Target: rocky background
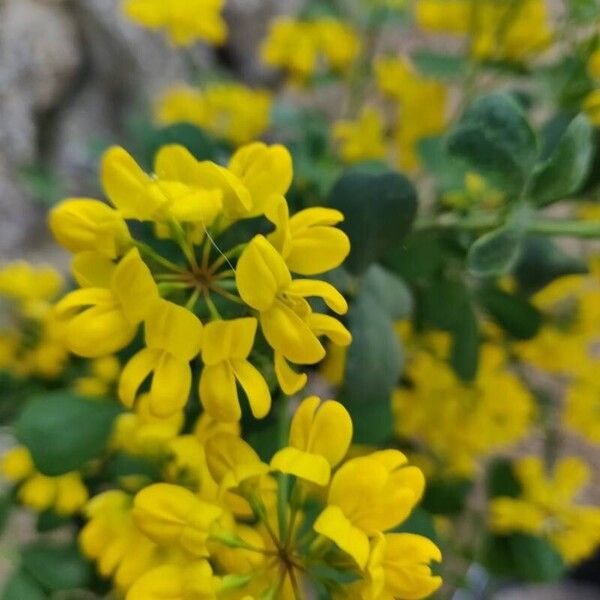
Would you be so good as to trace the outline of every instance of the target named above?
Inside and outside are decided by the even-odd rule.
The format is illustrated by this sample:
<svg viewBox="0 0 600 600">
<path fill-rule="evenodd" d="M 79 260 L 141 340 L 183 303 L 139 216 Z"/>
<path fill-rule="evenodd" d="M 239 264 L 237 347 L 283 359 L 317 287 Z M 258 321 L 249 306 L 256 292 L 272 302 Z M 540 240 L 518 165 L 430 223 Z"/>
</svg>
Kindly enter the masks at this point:
<svg viewBox="0 0 600 600">
<path fill-rule="evenodd" d="M 38 197 L 39 185 L 57 195 L 91 195 L 90 182 L 94 180 L 98 155 L 94 148 L 120 139 L 137 110 L 142 110 L 146 101 L 171 83 L 185 81 L 189 61 L 200 67 L 218 64 L 230 67 L 246 82 L 261 82 L 267 77 L 256 59 L 256 49 L 273 14 L 291 11 L 298 0 L 228 0 L 226 16 L 231 30 L 228 46 L 215 51 L 200 46 L 191 51 L 175 51 L 162 37 L 143 30 L 125 19 L 119 11 L 119 0 L 0 0 L 0 261 L 26 256 L 34 260 L 64 261 L 45 230 L 45 207 Z"/>
</svg>

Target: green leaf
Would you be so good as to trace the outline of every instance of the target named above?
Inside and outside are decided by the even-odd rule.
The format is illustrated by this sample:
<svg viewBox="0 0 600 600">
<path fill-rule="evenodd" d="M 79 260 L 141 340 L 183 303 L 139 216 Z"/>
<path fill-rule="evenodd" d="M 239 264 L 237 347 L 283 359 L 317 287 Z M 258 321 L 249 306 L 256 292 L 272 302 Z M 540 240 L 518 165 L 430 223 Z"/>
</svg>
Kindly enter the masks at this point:
<svg viewBox="0 0 600 600">
<path fill-rule="evenodd" d="M 62 527 L 71 522 L 71 518 L 68 516 L 59 515 L 50 509 L 39 514 L 36 523 L 36 528 L 38 532 L 43 533 Z"/>
<path fill-rule="evenodd" d="M 355 440 L 359 443 L 372 443 L 383 442 L 391 437 L 393 426 L 391 415 L 391 394 L 401 375 L 404 357 L 401 343 L 393 328 L 393 321 L 388 312 L 389 307 L 383 306 L 381 298 L 368 287 L 363 287 L 351 307 L 349 313 L 349 326 L 354 340 L 348 350 L 344 382 L 341 397 L 352 415 L 355 425 Z"/>
<path fill-rule="evenodd" d="M 364 273 L 369 265 L 383 256 L 395 245 L 401 242 L 410 229 L 415 218 L 417 206 L 417 194 L 409 180 L 400 174 L 392 172 L 376 175 L 357 170 L 348 170 L 336 183 L 329 196 L 329 205 L 340 210 L 346 217 L 340 226 L 348 235 L 352 245 L 350 254 L 344 266 L 354 274 Z"/>
<path fill-rule="evenodd" d="M 411 513 L 409 517 L 398 527 L 393 532 L 411 533 L 424 536 L 436 542 L 438 538 L 433 519 L 431 513 L 420 506 L 417 506 Z"/>
<path fill-rule="evenodd" d="M 513 554 L 517 574 L 527 582 L 547 582 L 558 581 L 564 573 L 565 565 L 561 555 L 549 541 L 536 536 L 521 534 L 515 534 L 509 537 L 509 545 Z"/>
<path fill-rule="evenodd" d="M 528 292 L 535 292 L 557 278 L 569 274 L 585 273 L 589 270 L 581 257 L 569 254 L 546 237 L 529 237 L 525 243 L 523 253 L 515 271 L 519 286 Z"/>
<path fill-rule="evenodd" d="M 440 515 L 454 515 L 460 513 L 464 508 L 468 497 L 474 483 L 471 480 L 462 478 L 458 479 L 432 479 L 428 480 L 424 497 L 422 503 L 422 507 L 433 514 Z"/>
<path fill-rule="evenodd" d="M 22 552 L 22 564 L 24 569 L 38 582 L 46 589 L 52 591 L 85 588 L 91 580 L 93 573 L 92 565 L 82 557 L 75 544 L 68 545 L 45 542 L 36 542 L 24 548 Z"/>
<path fill-rule="evenodd" d="M 20 443 L 26 446 L 30 451 L 36 466 L 43 474 L 50 476 L 61 475 L 80 467 L 88 461 L 102 455 L 112 431 L 113 421 L 122 409 L 115 403 L 98 399 L 87 399 L 65 391 L 56 391 L 33 397 L 26 405 L 15 423 L 16 436 Z"/>
<path fill-rule="evenodd" d="M 421 282 L 429 280 L 441 271 L 448 253 L 437 232 L 433 231 L 417 231 L 412 233 L 406 238 L 405 242 L 397 247 L 383 259 L 383 264 L 409 282 Z"/>
<path fill-rule="evenodd" d="M 515 475 L 511 461 L 507 459 L 497 459 L 492 462 L 487 471 L 486 478 L 486 484 L 488 496 L 492 498 L 500 496 L 505 496 L 515 498 L 521 494 L 521 485 Z"/>
<path fill-rule="evenodd" d="M 424 325 L 450 332 L 452 336 L 452 344 L 449 361 L 457 375 L 467 382 L 474 379 L 478 370 L 480 337 L 478 324 L 469 292 L 464 283 L 460 281 L 443 281 L 436 282 L 425 290 L 422 296 L 418 316 Z"/>
<path fill-rule="evenodd" d="M 519 194 L 534 166 L 537 155 L 536 138 L 520 107 L 514 99 L 505 94 L 493 94 L 482 98 L 475 102 L 466 112 L 447 140 L 447 149 L 450 155 L 464 160 L 470 168 L 481 174 L 494 186 L 515 196 Z"/>
<path fill-rule="evenodd" d="M 1 599 L 4 600 L 47 600 L 47 596 L 37 583 L 24 570 L 20 569 L 12 574 L 7 581 L 3 589 Z"/>
<path fill-rule="evenodd" d="M 412 56 L 412 62 L 421 74 L 428 77 L 450 79 L 464 76 L 468 68 L 468 64 L 464 56 L 440 53 L 427 50 L 422 50 L 415 52 Z"/>
<path fill-rule="evenodd" d="M 567 3 L 569 14 L 569 18 L 580 23 L 586 24 L 597 18 L 600 13 L 600 6 L 597 0 L 571 0 Z"/>
<path fill-rule="evenodd" d="M 12 508 L 13 501 L 11 492 L 8 491 L 0 495 L 0 535 L 2 534 L 8 522 Z"/>
<path fill-rule="evenodd" d="M 535 168 L 528 190 L 529 196 L 535 204 L 543 206 L 565 198 L 578 191 L 583 184 L 588 174 L 593 156 L 593 128 L 588 118 L 584 115 L 579 115 L 571 123 L 549 158 Z"/>
<path fill-rule="evenodd" d="M 523 245 L 524 235 L 522 229 L 505 226 L 481 235 L 471 246 L 468 255 L 468 265 L 471 272 L 475 275 L 481 277 L 501 276 L 510 273 L 520 257 Z"/>
<path fill-rule="evenodd" d="M 437 188 L 443 192 L 463 188 L 465 177 L 467 170 L 463 161 L 448 154 L 446 146 L 446 139 L 442 136 L 432 136 L 421 139 L 416 146 L 422 163 L 426 170 L 435 177 L 435 184 Z"/>
<path fill-rule="evenodd" d="M 362 292 L 371 295 L 374 303 L 381 307 L 393 320 L 398 320 L 406 317 L 412 312 L 412 295 L 410 290 L 401 278 L 377 264 L 374 264 L 369 268 L 364 277 L 362 283 Z"/>
<path fill-rule="evenodd" d="M 513 337 L 523 340 L 533 338 L 538 332 L 542 323 L 542 314 L 527 299 L 504 291 L 494 286 L 490 285 L 482 288 L 479 292 L 479 297 L 484 309 L 495 322 Z"/>
</svg>

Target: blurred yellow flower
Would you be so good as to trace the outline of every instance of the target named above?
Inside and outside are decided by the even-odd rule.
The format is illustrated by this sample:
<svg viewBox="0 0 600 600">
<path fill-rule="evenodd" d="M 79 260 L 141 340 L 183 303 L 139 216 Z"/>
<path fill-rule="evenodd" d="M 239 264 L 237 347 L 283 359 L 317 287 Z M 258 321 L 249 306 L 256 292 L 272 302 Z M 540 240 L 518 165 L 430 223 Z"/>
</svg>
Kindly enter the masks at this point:
<svg viewBox="0 0 600 600">
<path fill-rule="evenodd" d="M 260 137 L 268 129 L 272 99 L 269 90 L 253 89 L 238 83 L 208 84 L 205 88 L 195 88 L 188 86 L 180 86 L 169 89 L 157 100 L 154 117 L 159 124 L 166 125 L 185 122 L 195 125 L 217 137 L 225 139 L 237 146 L 242 145 Z"/>
<path fill-rule="evenodd" d="M 348 163 L 385 158 L 387 149 L 385 141 L 383 120 L 380 115 L 374 108 L 365 107 L 355 121 L 345 120 L 334 123 L 332 133 L 334 140 L 339 142 L 343 160 Z"/>
<path fill-rule="evenodd" d="M 227 33 L 227 26 L 221 14 L 225 0 L 170 0 L 166 2 L 162 0 L 125 0 L 123 7 L 124 13 L 133 21 L 142 26 L 155 30 L 165 30 L 172 43 L 179 46 L 187 46 L 201 40 L 213 45 L 220 45 L 225 41 Z"/>
</svg>

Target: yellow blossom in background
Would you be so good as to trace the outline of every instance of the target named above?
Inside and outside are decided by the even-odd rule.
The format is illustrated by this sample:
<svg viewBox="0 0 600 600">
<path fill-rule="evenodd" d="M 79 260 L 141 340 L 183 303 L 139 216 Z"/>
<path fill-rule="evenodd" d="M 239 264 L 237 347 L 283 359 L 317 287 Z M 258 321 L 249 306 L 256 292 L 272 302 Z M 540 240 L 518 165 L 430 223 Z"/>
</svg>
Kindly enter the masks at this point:
<svg viewBox="0 0 600 600">
<path fill-rule="evenodd" d="M 444 85 L 437 81 L 419 75 L 406 58 L 382 57 L 375 62 L 375 73 L 379 90 L 395 102 L 397 111 L 396 124 L 393 136 L 397 150 L 397 162 L 401 169 L 411 172 L 416 170 L 420 164 L 417 149 L 418 142 L 424 138 L 440 134 L 445 129 L 447 121 L 447 91 Z"/>
<path fill-rule="evenodd" d="M 58 271 L 49 266 L 42 266 L 36 267 L 24 261 L 18 261 L 4 265 L 0 270 L 0 294 L 23 304 L 41 301 L 50 301 L 60 292 L 64 284 L 63 279 Z"/>
<path fill-rule="evenodd" d="M 502 497 L 494 498 L 490 505 L 490 517 L 492 529 L 500 533 L 523 532 L 542 535 L 548 538 L 556 547 L 567 563 L 574 563 L 586 558 L 600 545 L 600 508 L 577 504 L 576 496 L 590 479 L 589 467 L 577 457 L 567 457 L 559 459 L 551 471 L 547 471 L 540 458 L 532 456 L 518 460 L 515 464 L 514 470 L 521 487 L 521 493 L 517 498 Z"/>
<path fill-rule="evenodd" d="M 348 163 L 385 158 L 386 148 L 383 119 L 375 109 L 366 107 L 355 121 L 345 120 L 334 123 L 332 131 L 333 138 L 340 144 L 340 149 L 343 160 Z"/>
<path fill-rule="evenodd" d="M 482 60 L 506 60 L 519 62 L 544 50 L 550 43 L 553 35 L 550 20 L 550 15 L 545 0 L 521 0 L 517 2 L 510 0 L 419 0 L 415 3 L 417 23 L 425 30 L 437 33 L 464 34 L 469 36 L 472 57 Z"/>
<path fill-rule="evenodd" d="M 268 65 L 288 71 L 293 82 L 300 84 L 304 83 L 318 72 L 324 62 L 331 70 L 343 73 L 352 65 L 360 49 L 360 40 L 356 31 L 347 23 L 326 17 L 310 20 L 299 20 L 288 17 L 279 17 L 271 22 L 267 37 L 263 42 L 260 50 L 262 59 Z"/>
<path fill-rule="evenodd" d="M 270 92 L 260 89 L 253 89 L 238 83 L 220 83 L 207 85 L 203 89 L 189 86 L 180 86 L 169 89 L 158 99 L 155 109 L 155 119 L 159 124 L 168 125 L 185 122 L 198 126 L 216 137 L 226 139 L 238 147 L 260 137 L 268 129 L 272 100 Z"/>
<path fill-rule="evenodd" d="M 37 512 L 41 512 L 51 509 L 59 515 L 66 516 L 79 512 L 88 500 L 88 491 L 79 473 L 75 471 L 54 477 L 50 477 L 42 474 L 37 471 L 27 448 L 19 446 L 9 450 L 3 455 L 0 465 L 0 473 L 4 478 L 18 486 L 18 498 L 22 504 Z"/>
<path fill-rule="evenodd" d="M 470 476 L 474 473 L 478 460 L 491 453 L 519 441 L 528 433 L 535 411 L 532 396 L 518 377 L 509 370 L 507 359 L 501 346 L 496 346 L 489 343 L 482 346 L 481 362 L 475 381 L 470 385 L 459 380 L 445 359 L 445 352 L 438 356 L 418 340 L 413 341 L 406 337 L 410 351 L 406 373 L 411 385 L 397 389 L 392 398 L 397 433 L 402 439 L 413 440 L 419 446 L 426 447 L 437 463 L 441 475 Z M 437 427 L 431 427 L 431 419 L 436 419 Z M 438 402 L 443 397 L 444 403 Z"/>
<path fill-rule="evenodd" d="M 124 13 L 133 21 L 142 26 L 155 30 L 164 30 L 172 43 L 178 46 L 188 46 L 199 40 L 206 42 L 212 45 L 220 45 L 225 41 L 227 33 L 227 26 L 222 17 L 222 11 L 225 0 L 171 0 L 167 3 L 162 0 L 125 0 L 123 7 Z"/>
</svg>

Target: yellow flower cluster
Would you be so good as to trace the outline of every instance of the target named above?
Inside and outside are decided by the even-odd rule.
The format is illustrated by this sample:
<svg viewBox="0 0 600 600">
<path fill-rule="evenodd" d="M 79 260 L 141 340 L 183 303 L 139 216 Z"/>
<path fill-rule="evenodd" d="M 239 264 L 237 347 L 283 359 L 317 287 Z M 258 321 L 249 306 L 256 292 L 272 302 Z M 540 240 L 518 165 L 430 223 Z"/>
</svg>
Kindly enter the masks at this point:
<svg viewBox="0 0 600 600">
<path fill-rule="evenodd" d="M 294 83 L 303 84 L 323 68 L 343 73 L 351 67 L 359 52 L 361 43 L 358 35 L 352 26 L 342 21 L 326 17 L 308 20 L 300 20 L 287 17 L 280 17 L 271 22 L 269 32 L 261 47 L 261 56 L 266 64 L 287 71 Z"/>
<path fill-rule="evenodd" d="M 517 497 L 497 497 L 490 502 L 490 522 L 494 531 L 501 533 L 523 532 L 547 537 L 561 554 L 567 563 L 575 563 L 589 556 L 600 544 L 600 507 L 575 504 L 575 497 L 589 480 L 590 474 L 587 465 L 576 457 L 566 457 L 558 460 L 551 472 L 547 471 L 540 458 L 531 456 L 517 461 L 514 467 L 515 473 L 521 488 L 521 494 Z"/>
<path fill-rule="evenodd" d="M 348 120 L 342 120 L 334 124 L 332 131 L 333 137 L 340 143 L 342 160 L 347 163 L 353 163 L 368 160 L 382 159 L 386 156 L 387 151 L 383 118 L 375 108 L 365 107 L 356 121 Z"/>
<path fill-rule="evenodd" d="M 448 334 L 433 332 L 415 336 L 404 329 L 403 336 L 409 351 L 406 375 L 410 385 L 396 389 L 393 400 L 397 436 L 423 449 L 422 461 L 443 476 L 472 476 L 479 460 L 520 440 L 528 433 L 535 411 L 533 398 L 519 378 L 511 372 L 508 359 L 501 345 L 489 341 L 481 347 L 480 364 L 476 379 L 470 384 L 460 381 L 447 362 Z"/>
<path fill-rule="evenodd" d="M 474 58 L 481 60 L 504 60 L 520 62 L 545 49 L 552 40 L 552 31 L 549 21 L 549 10 L 544 0 L 420 0 L 415 3 L 417 22 L 424 30 L 437 33 L 464 34 L 469 35 L 471 53 Z"/>
<path fill-rule="evenodd" d="M 187 46 L 201 40 L 212 45 L 220 45 L 225 41 L 227 34 L 227 26 L 221 14 L 225 0 L 170 0 L 166 2 L 162 0 L 125 0 L 123 7 L 124 13 L 133 21 L 142 26 L 155 30 L 164 30 L 173 44 L 179 46 Z"/>
<path fill-rule="evenodd" d="M 79 512 L 84 506 L 88 500 L 88 491 L 81 479 L 79 472 L 75 471 L 56 477 L 48 477 L 36 471 L 29 451 L 25 447 L 19 446 L 4 453 L 0 467 L 0 472 L 5 479 L 14 484 L 18 485 L 18 499 L 24 505 L 38 512 L 51 509 L 60 516 L 66 516 Z"/>
<path fill-rule="evenodd" d="M 199 381 L 199 395 L 205 410 L 219 420 L 237 421 L 241 416 L 237 385 L 244 391 L 254 417 L 263 418 L 271 406 L 271 392 L 262 374 L 250 360 L 259 334 L 273 351 L 275 376 L 286 395 L 295 393 L 305 385 L 306 375 L 295 372 L 289 364 L 310 365 L 319 362 L 326 354 L 319 338 L 324 335 L 338 345 L 350 344 L 350 332 L 334 317 L 314 311 L 306 298 L 321 297 L 332 311 L 342 315 L 348 310 L 344 297 L 331 285 L 321 280 L 305 278 L 338 267 L 350 251 L 348 237 L 334 226 L 344 218 L 337 210 L 313 207 L 291 216 L 284 196 L 292 181 L 292 160 L 285 147 L 253 143 L 240 148 L 225 167 L 209 161 L 197 161 L 183 146 L 164 146 L 157 154 L 153 174 L 145 173 L 123 148 L 108 149 L 102 164 L 102 183 L 111 205 L 92 199 L 67 199 L 52 210 L 49 224 L 59 244 L 74 253 L 72 272 L 80 288 L 63 296 L 52 312 L 61 325 L 64 344 L 72 353 L 89 358 L 104 357 L 127 347 L 143 324 L 146 345 L 127 362 L 119 378 L 118 395 L 125 405 L 133 408 L 146 380 L 151 379 L 148 401 L 152 414 L 166 419 L 180 412 L 187 403 L 192 384 L 191 362 L 200 356 L 203 366 Z M 179 255 L 175 262 L 130 236 L 127 220 L 152 223 L 158 236 L 170 239 Z M 222 249 L 219 240 L 239 221 L 261 216 L 272 231 Z M 223 319 L 216 304 L 237 310 L 236 318 Z"/>
<path fill-rule="evenodd" d="M 159 124 L 168 125 L 185 122 L 198 126 L 216 137 L 225 139 L 238 146 L 259 138 L 269 126 L 269 118 L 272 101 L 271 94 L 266 90 L 255 90 L 239 83 L 219 83 L 208 85 L 202 89 L 186 86 L 180 86 L 169 89 L 157 101 L 155 111 L 155 119 Z"/>
<path fill-rule="evenodd" d="M 375 72 L 379 91 L 395 103 L 396 112 L 393 138 L 397 156 L 396 160 L 400 168 L 412 172 L 419 166 L 417 147 L 418 142 L 425 137 L 437 135 L 444 131 L 447 121 L 447 91 L 443 84 L 434 80 L 420 76 L 406 58 L 382 57 L 375 61 Z"/>
<path fill-rule="evenodd" d="M 96 561 L 101 575 L 112 577 L 116 587 L 129 600 L 149 600 L 163 598 L 295 598 L 307 578 L 319 578 L 319 570 L 347 570 L 348 583 L 326 581 L 337 598 L 425 598 L 438 588 L 442 580 L 431 573 L 430 562 L 442 560 L 439 549 L 429 540 L 419 535 L 387 532 L 404 522 L 423 493 L 424 477 L 398 450 L 386 450 L 343 462 L 352 438 L 352 423 L 346 410 L 336 401 L 321 402 L 318 397 L 309 397 L 301 403 L 291 423 L 288 446 L 278 451 L 267 465 L 241 437 L 235 424 L 218 424 L 208 414 L 201 415 L 193 434 L 174 436 L 163 446 L 168 454 L 164 469 L 164 483 L 154 483 L 140 489 L 133 497 L 123 491 L 108 491 L 94 498 L 87 507 L 88 521 L 79 538 L 85 554 Z"/>
<path fill-rule="evenodd" d="M 593 346 L 597 342 L 600 329 L 600 286 L 599 282 L 600 266 L 597 260 L 591 260 L 589 274 L 571 275 L 558 278 L 532 297 L 532 302 L 544 315 L 544 325 L 535 338 L 515 345 L 515 350 L 522 361 L 544 372 L 560 377 L 567 385 L 564 410 L 564 421 L 567 426 L 593 443 L 600 442 L 600 396 L 598 392 L 597 371 L 600 360 L 594 355 Z"/>
<path fill-rule="evenodd" d="M 62 290 L 63 282 L 61 275 L 55 270 L 49 267 L 35 267 L 23 261 L 18 261 L 4 266 L 0 271 L 0 301 L 6 310 L 5 318 L 0 323 L 0 369 L 7 371 L 18 377 L 35 376 L 52 379 L 60 375 L 68 359 L 68 354 L 61 340 L 61 327 L 51 313 L 51 303 Z"/>
</svg>

